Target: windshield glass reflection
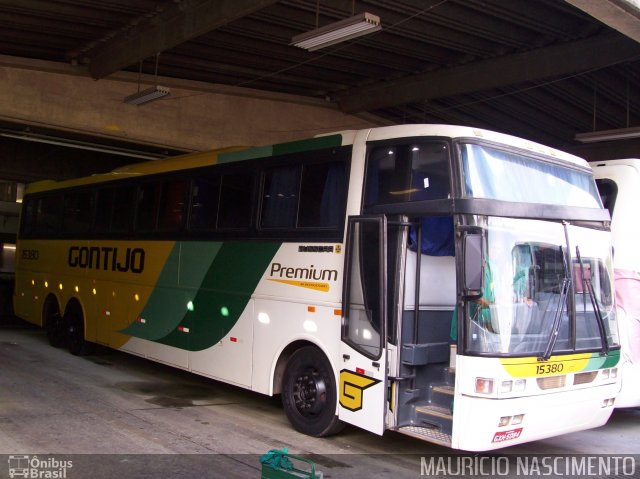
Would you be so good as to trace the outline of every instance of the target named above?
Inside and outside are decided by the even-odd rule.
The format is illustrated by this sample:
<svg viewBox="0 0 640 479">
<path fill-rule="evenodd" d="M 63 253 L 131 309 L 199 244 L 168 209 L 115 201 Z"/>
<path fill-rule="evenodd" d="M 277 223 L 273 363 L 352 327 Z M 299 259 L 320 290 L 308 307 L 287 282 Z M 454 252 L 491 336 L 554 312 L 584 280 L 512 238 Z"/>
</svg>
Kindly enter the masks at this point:
<svg viewBox="0 0 640 479">
<path fill-rule="evenodd" d="M 617 330 L 610 325 L 616 320 L 611 295 L 611 270 L 606 238 L 595 236 L 595 241 L 603 245 L 588 247 L 588 256 L 583 253 L 581 270 L 577 259 L 573 259 L 570 267 L 566 262 L 566 238 L 562 225 L 542 222 L 499 218 L 490 218 L 487 233 L 486 259 L 484 267 L 484 287 L 482 297 L 466 303 L 468 323 L 467 346 L 472 352 L 542 356 L 547 351 L 591 350 L 603 347 L 602 323 L 610 346 L 618 341 L 611 332 Z M 576 323 L 574 343 L 569 311 L 572 300 L 567 295 L 571 291 L 570 282 L 575 283 Z M 597 319 L 598 309 L 604 321 Z M 590 288 L 585 287 L 585 280 L 589 280 Z M 594 244 L 593 230 L 589 240 Z"/>
</svg>

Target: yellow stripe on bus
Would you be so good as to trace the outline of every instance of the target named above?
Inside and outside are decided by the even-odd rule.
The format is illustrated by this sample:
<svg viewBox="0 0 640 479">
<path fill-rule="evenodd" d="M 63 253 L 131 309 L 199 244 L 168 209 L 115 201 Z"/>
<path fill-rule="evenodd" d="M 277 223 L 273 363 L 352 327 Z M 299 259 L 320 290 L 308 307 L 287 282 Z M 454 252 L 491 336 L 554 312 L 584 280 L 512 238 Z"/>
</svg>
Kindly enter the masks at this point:
<svg viewBox="0 0 640 479">
<path fill-rule="evenodd" d="M 584 370 L 592 356 L 591 352 L 581 354 L 556 356 L 547 361 L 540 361 L 537 357 L 514 358 L 507 358 L 499 359 L 505 370 L 513 377 L 522 378 L 562 374 L 579 372 Z"/>
</svg>

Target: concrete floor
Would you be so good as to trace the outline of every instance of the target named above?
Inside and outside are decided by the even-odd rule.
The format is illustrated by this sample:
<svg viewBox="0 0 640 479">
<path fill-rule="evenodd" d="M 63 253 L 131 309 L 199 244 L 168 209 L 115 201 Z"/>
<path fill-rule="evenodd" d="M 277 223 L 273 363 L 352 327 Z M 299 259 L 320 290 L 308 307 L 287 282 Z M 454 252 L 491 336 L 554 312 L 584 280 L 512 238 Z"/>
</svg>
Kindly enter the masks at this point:
<svg viewBox="0 0 640 479">
<path fill-rule="evenodd" d="M 37 455 L 41 458 L 70 459 L 74 466 L 66 471 L 67 478 L 192 477 L 259 478 L 260 474 L 259 456 L 271 449 L 287 447 L 290 453 L 301 454 L 315 462 L 326 478 L 360 478 L 375 474 L 376 478 L 407 478 L 421 476 L 421 458 L 431 454 L 441 455 L 453 452 L 390 431 L 381 437 L 350 427 L 332 438 L 314 439 L 297 433 L 289 425 L 278 400 L 226 385 L 116 351 L 102 350 L 90 357 L 74 357 L 65 350 L 50 347 L 43 332 L 19 321 L 0 324 L 0 455 Z M 600 428 L 501 450 L 509 454 L 640 454 L 640 409 L 616 411 L 608 424 Z M 8 477 L 7 457 L 0 457 L 0 477 Z M 635 473 L 640 476 L 640 465 Z"/>
</svg>

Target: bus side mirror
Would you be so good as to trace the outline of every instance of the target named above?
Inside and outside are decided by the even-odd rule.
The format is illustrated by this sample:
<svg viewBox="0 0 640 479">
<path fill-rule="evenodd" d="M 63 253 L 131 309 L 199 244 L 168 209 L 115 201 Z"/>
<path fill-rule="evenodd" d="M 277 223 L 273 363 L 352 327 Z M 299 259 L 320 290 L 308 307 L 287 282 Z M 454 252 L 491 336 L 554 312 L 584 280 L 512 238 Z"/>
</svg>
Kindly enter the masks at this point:
<svg viewBox="0 0 640 479">
<path fill-rule="evenodd" d="M 478 297 L 482 296 L 483 286 L 483 266 L 484 262 L 483 233 L 465 233 L 463 237 L 464 272 L 463 276 L 464 280 L 464 289 L 463 293 L 465 297 Z"/>
</svg>

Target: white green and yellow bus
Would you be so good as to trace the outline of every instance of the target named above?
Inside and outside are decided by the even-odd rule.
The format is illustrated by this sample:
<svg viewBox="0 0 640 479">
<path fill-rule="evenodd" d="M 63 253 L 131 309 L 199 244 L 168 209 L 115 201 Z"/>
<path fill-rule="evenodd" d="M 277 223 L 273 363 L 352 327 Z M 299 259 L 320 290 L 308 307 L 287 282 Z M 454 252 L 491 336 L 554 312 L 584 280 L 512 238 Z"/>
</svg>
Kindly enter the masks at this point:
<svg viewBox="0 0 640 479">
<path fill-rule="evenodd" d="M 616 303 L 621 347 L 621 359 L 619 369 L 623 388 L 616 399 L 615 407 L 640 407 L 640 250 L 637 245 L 640 234 L 640 224 L 637 220 L 637 210 L 640 203 L 640 158 L 601 161 L 592 164 L 594 175 L 604 205 L 610 212 L 612 220 L 611 224 Z"/>
<path fill-rule="evenodd" d="M 15 307 L 17 315 L 46 329 L 52 345 L 66 345 L 74 355 L 89 352 L 93 344 L 105 345 L 268 395 L 281 394 L 285 413 L 295 429 L 315 437 L 334 433 L 346 422 L 379 434 L 389 429 L 453 448 L 483 451 L 598 426 L 608 421 L 620 384 L 617 369 L 619 357 L 608 212 L 602 206 L 589 164 L 573 156 L 511 136 L 467 127 L 440 125 L 407 125 L 344 132 L 274 146 L 191 155 L 137 165 L 82 179 L 33 183 L 25 195 L 18 249 Z"/>
</svg>

